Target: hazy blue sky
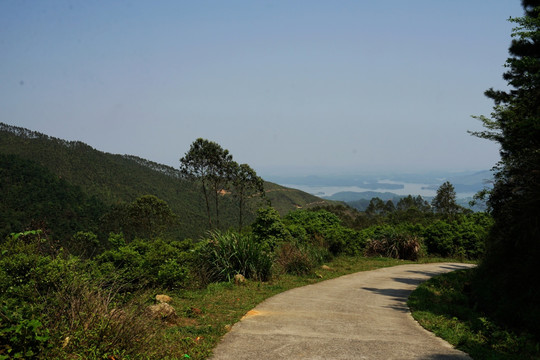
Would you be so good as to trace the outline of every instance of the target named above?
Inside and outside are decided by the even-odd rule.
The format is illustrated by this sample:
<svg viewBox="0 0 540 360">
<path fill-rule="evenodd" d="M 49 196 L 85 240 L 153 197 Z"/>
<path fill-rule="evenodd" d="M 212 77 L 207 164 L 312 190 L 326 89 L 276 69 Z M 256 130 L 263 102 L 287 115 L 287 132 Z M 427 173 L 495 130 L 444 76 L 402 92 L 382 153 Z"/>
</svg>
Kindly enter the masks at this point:
<svg viewBox="0 0 540 360">
<path fill-rule="evenodd" d="M 519 0 L 506 0 L 272 1 L 43 1 L 1 0 L 0 5 L 0 121 L 69 140 L 79 140 L 105 152 L 132 154 L 177 167 L 178 161 L 197 137 L 212 139 L 231 151 L 237 161 L 248 163 L 263 175 L 350 172 L 490 169 L 498 159 L 497 145 L 468 135 L 467 130 L 481 130 L 481 125 L 469 116 L 491 113 L 493 103 L 482 94 L 488 87 L 503 88 L 505 83 L 502 79 L 512 25 L 506 19 L 523 14 Z"/>
</svg>

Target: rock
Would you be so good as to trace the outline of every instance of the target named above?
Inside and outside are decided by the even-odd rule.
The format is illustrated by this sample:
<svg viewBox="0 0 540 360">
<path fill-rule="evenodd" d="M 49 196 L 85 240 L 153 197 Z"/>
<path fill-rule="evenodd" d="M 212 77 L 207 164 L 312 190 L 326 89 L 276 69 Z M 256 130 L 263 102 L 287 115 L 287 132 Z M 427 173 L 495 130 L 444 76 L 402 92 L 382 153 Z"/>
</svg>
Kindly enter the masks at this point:
<svg viewBox="0 0 540 360">
<path fill-rule="evenodd" d="M 164 319 L 165 318 L 175 317 L 176 316 L 176 312 L 174 308 L 170 305 L 167 303 L 163 302 L 158 304 L 152 305 L 147 308 L 149 313 L 151 317 Z"/>
<path fill-rule="evenodd" d="M 155 299 L 160 303 L 168 303 L 172 301 L 172 298 L 170 296 L 163 294 L 158 294 L 160 295 L 156 295 Z"/>
<path fill-rule="evenodd" d="M 234 280 L 235 284 L 239 285 L 240 284 L 245 283 L 246 281 L 245 277 L 241 274 L 237 274 L 234 276 Z"/>
</svg>

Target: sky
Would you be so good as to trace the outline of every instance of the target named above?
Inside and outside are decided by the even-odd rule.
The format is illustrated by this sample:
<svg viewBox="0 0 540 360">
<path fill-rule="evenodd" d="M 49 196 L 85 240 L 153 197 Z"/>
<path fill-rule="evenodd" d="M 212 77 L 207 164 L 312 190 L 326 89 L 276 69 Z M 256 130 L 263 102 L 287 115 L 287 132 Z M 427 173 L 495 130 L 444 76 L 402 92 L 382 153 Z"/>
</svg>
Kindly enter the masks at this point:
<svg viewBox="0 0 540 360">
<path fill-rule="evenodd" d="M 504 89 L 506 84 L 502 78 L 513 26 L 507 19 L 523 15 L 519 0 L 433 0 L 341 1 L 299 0 L 265 1 L 198 1 L 47 1 L 0 0 L 0 121 L 68 140 L 81 141 L 104 152 L 134 155 L 176 167 L 194 140 L 200 137 L 214 141 L 230 151 L 237 162 L 251 165 L 261 176 L 369 173 L 380 171 L 413 172 L 441 170 L 453 171 L 490 169 L 499 160 L 497 144 L 470 136 L 467 131 L 482 130 L 481 123 L 470 115 L 490 115 L 494 104 L 482 94 L 489 88 Z"/>
</svg>

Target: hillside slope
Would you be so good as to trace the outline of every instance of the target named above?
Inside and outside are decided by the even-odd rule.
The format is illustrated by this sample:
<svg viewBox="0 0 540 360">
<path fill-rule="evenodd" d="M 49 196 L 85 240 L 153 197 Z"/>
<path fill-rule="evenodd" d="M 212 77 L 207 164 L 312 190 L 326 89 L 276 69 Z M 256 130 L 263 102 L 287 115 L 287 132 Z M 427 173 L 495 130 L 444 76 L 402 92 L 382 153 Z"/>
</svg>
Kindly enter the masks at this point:
<svg viewBox="0 0 540 360">
<path fill-rule="evenodd" d="M 154 195 L 166 201 L 174 212 L 179 215 L 183 236 L 198 237 L 207 230 L 207 224 L 204 200 L 198 185 L 182 178 L 178 169 L 134 156 L 105 153 L 95 149 L 88 145 L 77 141 L 67 141 L 23 128 L 0 123 L 0 153 L 16 155 L 45 167 L 62 179 L 73 185 L 80 186 L 89 196 L 95 196 L 106 204 L 111 205 L 121 202 L 130 202 L 143 195 L 149 194 Z M 265 181 L 267 197 L 280 213 L 284 214 L 292 210 L 322 204 L 324 200 L 298 190 L 285 188 Z M 226 195 L 222 200 L 223 226 L 228 227 L 236 225 L 237 211 L 234 199 Z M 255 198 L 250 208 L 252 212 L 245 217 L 248 222 L 254 218 L 254 211 L 262 203 Z"/>
</svg>

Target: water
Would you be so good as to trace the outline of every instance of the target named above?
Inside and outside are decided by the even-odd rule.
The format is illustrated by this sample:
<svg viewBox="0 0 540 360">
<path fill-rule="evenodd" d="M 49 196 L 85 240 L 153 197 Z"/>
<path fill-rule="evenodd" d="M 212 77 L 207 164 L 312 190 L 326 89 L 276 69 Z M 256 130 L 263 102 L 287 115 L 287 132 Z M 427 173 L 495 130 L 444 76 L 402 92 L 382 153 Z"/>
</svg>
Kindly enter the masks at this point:
<svg viewBox="0 0 540 360">
<path fill-rule="evenodd" d="M 382 193 L 387 192 L 405 196 L 408 195 L 427 197 L 434 197 L 436 194 L 436 190 L 424 189 L 429 184 L 407 183 L 398 182 L 387 180 L 382 180 L 378 183 L 395 184 L 403 185 L 403 189 L 387 189 L 383 188 L 375 189 L 368 189 L 357 186 L 315 186 L 296 184 L 283 184 L 283 186 L 296 189 L 321 197 L 328 197 L 340 192 L 358 192 L 373 191 Z M 456 193 L 457 197 L 460 198 L 472 197 L 475 193 Z"/>
</svg>

